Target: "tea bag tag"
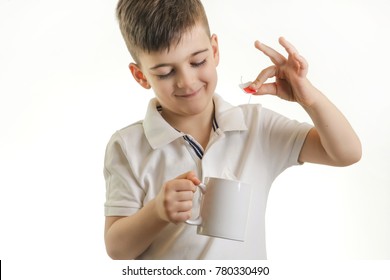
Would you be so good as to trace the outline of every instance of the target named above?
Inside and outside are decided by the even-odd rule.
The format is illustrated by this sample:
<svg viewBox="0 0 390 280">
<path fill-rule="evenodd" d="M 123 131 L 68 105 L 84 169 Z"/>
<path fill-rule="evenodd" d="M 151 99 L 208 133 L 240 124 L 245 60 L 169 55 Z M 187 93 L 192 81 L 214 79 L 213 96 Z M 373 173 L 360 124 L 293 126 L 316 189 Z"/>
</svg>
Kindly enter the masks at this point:
<svg viewBox="0 0 390 280">
<path fill-rule="evenodd" d="M 241 84 L 239 84 L 239 87 L 247 94 L 249 94 L 249 97 L 248 104 L 250 104 L 251 98 L 253 93 L 256 93 L 256 90 L 254 90 L 249 86 L 253 83 L 251 82 L 242 83 L 242 76 L 241 78 Z"/>
<path fill-rule="evenodd" d="M 239 84 L 239 86 L 245 93 L 250 94 L 256 93 L 256 90 L 255 90 L 251 88 L 250 89 L 250 85 L 253 83 L 251 82 L 245 82 L 247 83 L 243 83 Z"/>
</svg>

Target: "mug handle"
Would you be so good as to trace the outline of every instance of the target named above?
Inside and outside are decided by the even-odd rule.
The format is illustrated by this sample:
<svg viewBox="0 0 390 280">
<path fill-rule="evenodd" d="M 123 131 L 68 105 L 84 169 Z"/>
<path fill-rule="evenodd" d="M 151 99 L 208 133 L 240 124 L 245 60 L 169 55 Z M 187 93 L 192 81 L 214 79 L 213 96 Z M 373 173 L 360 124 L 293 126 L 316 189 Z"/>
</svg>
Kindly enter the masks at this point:
<svg viewBox="0 0 390 280">
<path fill-rule="evenodd" d="M 184 222 L 189 225 L 193 225 L 198 226 L 202 224 L 202 218 L 199 212 L 199 216 L 197 218 L 193 219 L 189 219 Z M 206 186 L 203 182 L 196 186 L 200 189 L 201 193 L 201 195 L 204 195 L 206 191 Z"/>
</svg>

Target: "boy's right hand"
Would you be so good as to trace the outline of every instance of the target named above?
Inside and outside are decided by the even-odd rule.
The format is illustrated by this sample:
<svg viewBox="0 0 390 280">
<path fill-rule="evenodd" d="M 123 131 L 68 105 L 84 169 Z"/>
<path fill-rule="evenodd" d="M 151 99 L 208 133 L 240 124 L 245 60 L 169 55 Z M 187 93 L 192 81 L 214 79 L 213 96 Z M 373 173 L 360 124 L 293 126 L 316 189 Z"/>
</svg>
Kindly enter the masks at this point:
<svg viewBox="0 0 390 280">
<path fill-rule="evenodd" d="M 196 190 L 198 184 L 200 184 L 200 180 L 196 176 L 194 172 L 191 171 L 181 175 L 174 179 L 165 183 L 162 187 L 159 193 L 156 198 L 156 207 L 158 216 L 163 220 L 169 222 L 176 223 L 184 222 L 190 218 L 191 218 L 192 202 L 194 194 Z"/>
</svg>

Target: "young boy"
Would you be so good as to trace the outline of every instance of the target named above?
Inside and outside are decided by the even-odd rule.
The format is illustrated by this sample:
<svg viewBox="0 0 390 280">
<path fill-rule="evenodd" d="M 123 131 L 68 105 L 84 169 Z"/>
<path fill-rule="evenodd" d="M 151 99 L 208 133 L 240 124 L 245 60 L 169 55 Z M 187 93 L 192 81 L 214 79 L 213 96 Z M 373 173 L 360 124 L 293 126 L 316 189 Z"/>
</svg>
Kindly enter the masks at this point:
<svg viewBox="0 0 390 280">
<path fill-rule="evenodd" d="M 312 119 L 314 126 L 290 120 L 259 105 L 232 106 L 214 93 L 217 82 L 216 68 L 219 62 L 218 37 L 210 34 L 207 18 L 200 0 L 120 0 L 117 7 L 117 15 L 122 33 L 134 61 L 129 67 L 134 79 L 145 89 L 153 89 L 157 97 L 151 100 L 144 120 L 117 131 L 112 137 L 107 146 L 104 171 L 107 187 L 105 238 L 108 255 L 114 259 L 266 259 L 265 238 L 265 210 L 268 193 L 273 180 L 288 167 L 306 162 L 343 166 L 357 162 L 361 156 L 361 146 L 358 138 L 341 112 L 306 79 L 308 65 L 292 45 L 281 37 L 279 41 L 288 53 L 287 58 L 266 45 L 256 42 L 255 46 L 272 60 L 274 65 L 262 71 L 251 86 L 256 95 L 273 94 L 283 99 L 296 102 L 304 108 Z M 252 194 L 245 242 L 240 242 L 198 235 L 195 227 L 183 223 L 199 208 L 196 187 L 203 178 L 208 176 L 233 178 L 252 184 Z M 270 77 L 276 77 L 275 83 L 264 83 Z"/>
</svg>

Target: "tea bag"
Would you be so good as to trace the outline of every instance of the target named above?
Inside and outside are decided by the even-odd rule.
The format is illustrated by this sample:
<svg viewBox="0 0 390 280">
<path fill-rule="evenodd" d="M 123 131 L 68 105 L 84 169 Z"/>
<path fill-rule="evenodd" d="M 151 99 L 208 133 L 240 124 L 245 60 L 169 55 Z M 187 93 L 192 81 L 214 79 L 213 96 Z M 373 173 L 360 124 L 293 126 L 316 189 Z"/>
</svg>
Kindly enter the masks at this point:
<svg viewBox="0 0 390 280">
<path fill-rule="evenodd" d="M 249 98 L 248 103 L 249 105 L 251 100 L 252 94 L 256 92 L 256 90 L 254 90 L 249 86 L 253 83 L 251 82 L 242 83 L 242 76 L 241 78 L 241 84 L 239 84 L 239 87 L 247 94 L 249 94 Z"/>
<path fill-rule="evenodd" d="M 256 90 L 255 90 L 251 88 L 250 89 L 250 85 L 253 83 L 251 82 L 245 82 L 247 83 L 243 83 L 239 84 L 239 87 L 246 93 L 251 94 L 256 93 Z"/>
</svg>

